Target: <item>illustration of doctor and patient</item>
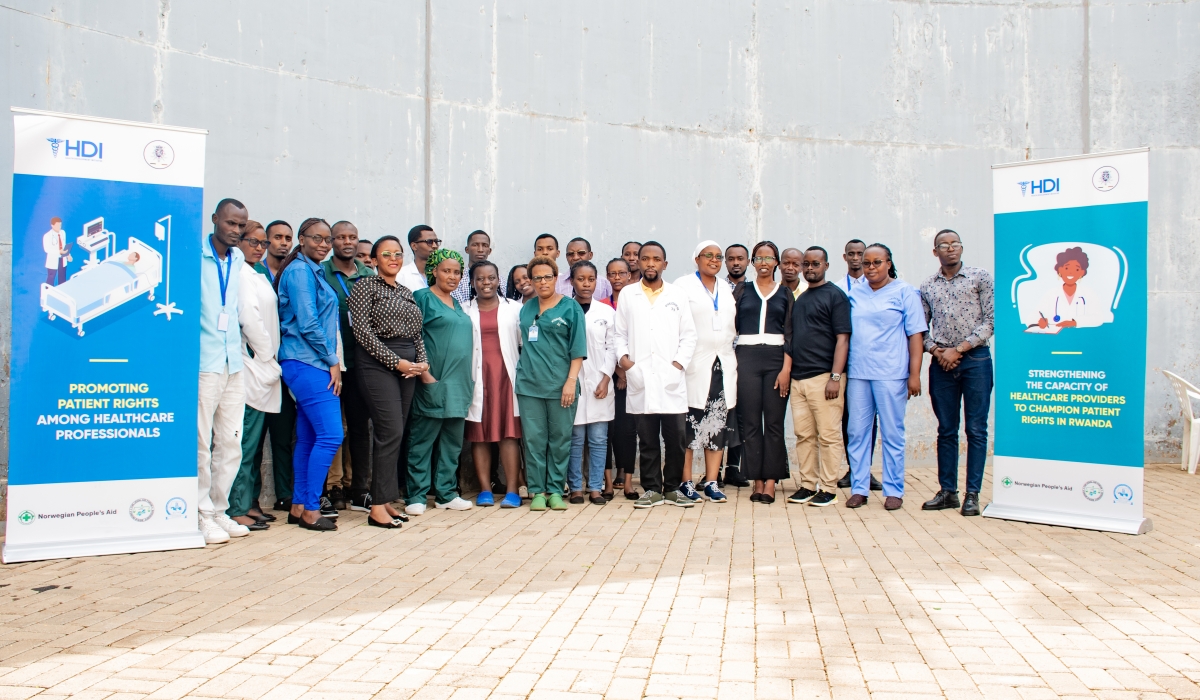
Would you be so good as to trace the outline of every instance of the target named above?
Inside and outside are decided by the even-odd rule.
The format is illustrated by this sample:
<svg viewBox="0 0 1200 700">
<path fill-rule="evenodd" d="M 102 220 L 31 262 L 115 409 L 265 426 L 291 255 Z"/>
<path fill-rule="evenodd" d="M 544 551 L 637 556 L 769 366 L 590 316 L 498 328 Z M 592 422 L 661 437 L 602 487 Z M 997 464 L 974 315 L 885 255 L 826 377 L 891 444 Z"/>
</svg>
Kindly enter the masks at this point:
<svg viewBox="0 0 1200 700">
<path fill-rule="evenodd" d="M 1055 334 L 1067 328 L 1096 327 L 1113 321 L 1113 311 L 1117 308 L 1127 275 L 1127 263 L 1122 250 L 1094 244 L 1067 242 L 1031 246 L 1022 251 L 1021 261 L 1026 272 L 1013 281 L 1012 293 L 1020 318 L 1028 333 Z"/>
</svg>

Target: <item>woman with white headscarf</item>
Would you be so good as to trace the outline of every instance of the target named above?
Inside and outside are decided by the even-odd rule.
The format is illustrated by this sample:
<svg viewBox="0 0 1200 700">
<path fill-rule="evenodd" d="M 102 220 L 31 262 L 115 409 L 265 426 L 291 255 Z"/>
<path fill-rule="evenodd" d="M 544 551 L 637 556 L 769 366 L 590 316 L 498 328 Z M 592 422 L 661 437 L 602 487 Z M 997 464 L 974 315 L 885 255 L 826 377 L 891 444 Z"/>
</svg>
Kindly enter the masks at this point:
<svg viewBox="0 0 1200 700">
<path fill-rule="evenodd" d="M 736 404 L 737 364 L 734 348 L 736 304 L 730 286 L 716 277 L 722 270 L 722 247 L 715 241 L 707 240 L 698 244 L 693 254 L 697 270 L 674 281 L 676 285 L 687 294 L 697 336 L 695 351 L 685 373 L 689 410 L 686 421 L 685 481 L 678 490 L 693 501 L 702 499 L 691 478 L 693 455 L 698 449 L 704 452 L 705 470 L 702 491 L 713 502 L 726 502 L 726 497 L 718 488 L 717 479 L 724 449 L 740 444 L 733 408 Z"/>
</svg>

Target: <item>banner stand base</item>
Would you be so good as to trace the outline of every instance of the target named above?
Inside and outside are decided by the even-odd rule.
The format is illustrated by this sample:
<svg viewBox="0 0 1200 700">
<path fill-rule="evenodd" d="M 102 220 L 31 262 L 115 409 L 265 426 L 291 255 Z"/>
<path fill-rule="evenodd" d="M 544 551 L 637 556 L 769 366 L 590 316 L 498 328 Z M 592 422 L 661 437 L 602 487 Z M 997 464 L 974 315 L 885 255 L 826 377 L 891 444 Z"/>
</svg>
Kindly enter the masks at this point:
<svg viewBox="0 0 1200 700">
<path fill-rule="evenodd" d="M 1154 528 L 1150 518 L 1126 519 L 1093 516 L 1004 505 L 991 502 L 984 508 L 982 515 L 986 517 L 1091 530 L 1106 531 L 1138 535 L 1147 533 Z"/>
<path fill-rule="evenodd" d="M 198 530 L 192 532 L 126 537 L 29 544 L 4 544 L 2 557 L 4 564 L 76 557 L 163 551 L 192 548 L 202 548 L 206 546 L 203 535 Z"/>
</svg>

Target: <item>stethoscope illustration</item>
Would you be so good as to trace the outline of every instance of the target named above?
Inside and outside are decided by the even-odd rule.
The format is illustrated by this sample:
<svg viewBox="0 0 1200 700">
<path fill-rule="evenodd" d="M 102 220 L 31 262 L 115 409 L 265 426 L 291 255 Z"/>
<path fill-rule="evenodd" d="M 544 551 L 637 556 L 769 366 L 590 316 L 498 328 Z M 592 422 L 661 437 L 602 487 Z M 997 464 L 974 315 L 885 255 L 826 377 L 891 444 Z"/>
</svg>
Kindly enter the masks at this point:
<svg viewBox="0 0 1200 700">
<path fill-rule="evenodd" d="M 1055 305 L 1055 313 L 1053 317 L 1053 322 L 1057 323 L 1061 321 L 1061 317 L 1058 312 L 1058 305 L 1061 297 L 1056 296 Z M 1086 299 L 1083 297 L 1079 297 L 1078 299 L 1086 308 Z"/>
</svg>

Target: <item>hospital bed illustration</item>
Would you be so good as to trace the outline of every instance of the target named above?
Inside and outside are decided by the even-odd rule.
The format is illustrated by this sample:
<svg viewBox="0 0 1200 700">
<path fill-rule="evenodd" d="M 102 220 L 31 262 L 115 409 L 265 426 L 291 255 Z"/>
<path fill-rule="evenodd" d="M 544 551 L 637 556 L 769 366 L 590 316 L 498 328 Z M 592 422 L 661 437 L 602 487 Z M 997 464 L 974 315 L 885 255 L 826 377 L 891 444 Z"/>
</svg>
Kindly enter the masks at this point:
<svg viewBox="0 0 1200 700">
<path fill-rule="evenodd" d="M 162 280 L 163 256 L 156 249 L 130 236 L 126 250 L 118 251 L 98 264 L 85 268 L 57 287 L 42 283 L 40 296 L 42 310 L 48 313 L 51 321 L 60 316 L 70 322 L 80 337 L 84 335 L 83 324 L 144 293 L 149 293 L 149 300 L 154 300 L 154 289 Z"/>
</svg>

